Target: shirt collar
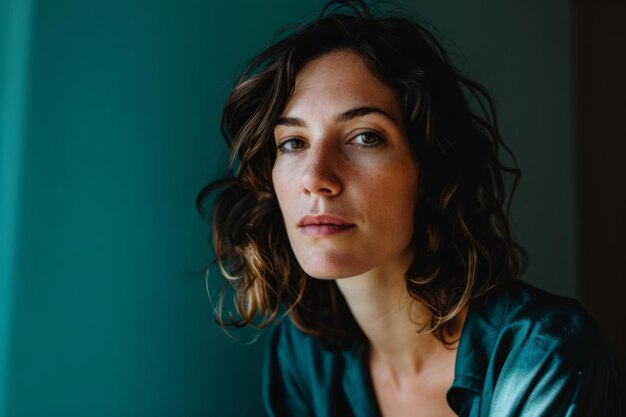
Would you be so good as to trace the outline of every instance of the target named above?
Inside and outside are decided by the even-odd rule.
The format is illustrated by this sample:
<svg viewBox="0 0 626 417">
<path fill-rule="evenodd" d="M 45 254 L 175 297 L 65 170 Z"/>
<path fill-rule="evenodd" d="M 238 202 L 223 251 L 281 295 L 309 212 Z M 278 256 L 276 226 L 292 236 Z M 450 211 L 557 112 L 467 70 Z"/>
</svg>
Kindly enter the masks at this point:
<svg viewBox="0 0 626 417">
<path fill-rule="evenodd" d="M 500 290 L 494 290 L 483 298 L 472 303 L 468 311 L 459 342 L 455 364 L 455 374 L 452 386 L 448 389 L 447 398 L 450 405 L 460 416 L 465 407 L 471 407 L 473 397 L 480 396 L 483 390 L 486 371 L 489 367 L 489 363 L 496 343 L 507 305 L 497 294 Z"/>
</svg>

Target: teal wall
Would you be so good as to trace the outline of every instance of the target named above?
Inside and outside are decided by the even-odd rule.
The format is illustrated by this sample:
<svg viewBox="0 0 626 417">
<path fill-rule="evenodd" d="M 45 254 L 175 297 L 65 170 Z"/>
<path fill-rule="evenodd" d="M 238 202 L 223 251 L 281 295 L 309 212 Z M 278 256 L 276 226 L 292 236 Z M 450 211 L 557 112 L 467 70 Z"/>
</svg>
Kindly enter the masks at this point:
<svg viewBox="0 0 626 417">
<path fill-rule="evenodd" d="M 235 2 L 118 0 L 103 2 L 70 0 L 0 0 L 0 175 L 0 416 L 261 416 L 259 384 L 261 359 L 266 334 L 255 344 L 234 343 L 214 324 L 202 274 L 185 275 L 202 269 L 208 260 L 207 225 L 195 214 L 194 197 L 202 185 L 220 174 L 226 156 L 218 126 L 220 108 L 231 84 L 247 59 L 264 46 L 279 25 L 304 19 L 319 10 L 324 1 L 240 1 Z M 525 175 L 514 208 L 515 231 L 532 256 L 527 280 L 566 295 L 576 295 L 573 166 L 569 2 L 535 2 L 446 0 L 409 2 L 447 41 L 457 62 L 494 93 L 501 115 L 502 130 L 519 159 Z"/>
</svg>

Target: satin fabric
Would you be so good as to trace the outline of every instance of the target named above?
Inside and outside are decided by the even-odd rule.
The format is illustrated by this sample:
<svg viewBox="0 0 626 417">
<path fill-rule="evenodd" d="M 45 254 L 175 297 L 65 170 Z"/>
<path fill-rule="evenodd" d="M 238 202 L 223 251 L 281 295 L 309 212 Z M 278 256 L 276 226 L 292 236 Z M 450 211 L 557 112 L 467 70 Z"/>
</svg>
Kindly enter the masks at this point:
<svg viewBox="0 0 626 417">
<path fill-rule="evenodd" d="M 514 282 L 491 293 L 485 299 L 470 306 L 458 346 L 454 381 L 447 393 L 448 404 L 457 415 L 467 417 L 497 417 L 588 416 L 613 417 L 625 415 L 617 366 L 603 334 L 577 301 L 547 293 L 521 281 Z M 286 318 L 274 328 L 265 356 L 263 383 L 263 400 L 266 413 L 271 417 L 293 416 L 340 417 L 381 417 L 365 356 L 366 343 L 338 352 L 325 349 L 315 337 L 303 333 Z M 415 409 L 415 415 L 420 416 L 420 409 Z"/>
</svg>

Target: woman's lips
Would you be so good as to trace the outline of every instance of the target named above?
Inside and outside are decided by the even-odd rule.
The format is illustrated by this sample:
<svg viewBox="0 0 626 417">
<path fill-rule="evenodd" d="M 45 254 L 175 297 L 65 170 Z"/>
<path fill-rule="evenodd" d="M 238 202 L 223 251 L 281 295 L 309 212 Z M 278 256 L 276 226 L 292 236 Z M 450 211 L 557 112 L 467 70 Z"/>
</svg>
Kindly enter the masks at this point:
<svg viewBox="0 0 626 417">
<path fill-rule="evenodd" d="M 310 236 L 327 236 L 345 232 L 355 227 L 356 226 L 340 218 L 329 214 L 323 214 L 321 215 L 309 215 L 301 218 L 297 225 L 301 231 L 303 233 Z"/>
<path fill-rule="evenodd" d="M 311 236 L 327 236 L 342 233 L 352 229 L 356 226 L 354 225 L 324 224 L 309 224 L 300 226 L 300 230 L 305 234 Z"/>
</svg>

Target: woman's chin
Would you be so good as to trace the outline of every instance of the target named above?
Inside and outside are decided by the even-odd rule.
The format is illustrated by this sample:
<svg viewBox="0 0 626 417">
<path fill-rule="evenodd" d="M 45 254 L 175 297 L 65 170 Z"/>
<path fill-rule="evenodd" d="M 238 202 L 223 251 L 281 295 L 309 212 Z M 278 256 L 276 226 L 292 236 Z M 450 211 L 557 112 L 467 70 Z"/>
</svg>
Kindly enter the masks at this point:
<svg viewBox="0 0 626 417">
<path fill-rule="evenodd" d="M 318 261 L 316 262 L 301 262 L 302 269 L 307 273 L 307 275 L 313 278 L 326 280 L 353 277 L 367 272 L 368 268 L 365 266 L 358 263 Z"/>
<path fill-rule="evenodd" d="M 318 272 L 313 270 L 311 274 L 307 272 L 307 275 L 313 278 L 321 280 L 334 280 L 349 277 L 355 276 L 356 275 L 350 274 L 331 271 L 324 271 Z"/>
</svg>

